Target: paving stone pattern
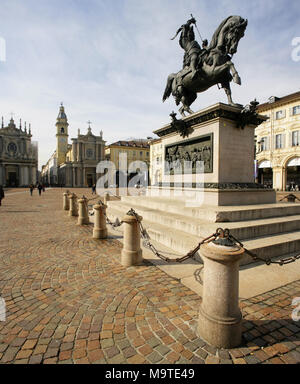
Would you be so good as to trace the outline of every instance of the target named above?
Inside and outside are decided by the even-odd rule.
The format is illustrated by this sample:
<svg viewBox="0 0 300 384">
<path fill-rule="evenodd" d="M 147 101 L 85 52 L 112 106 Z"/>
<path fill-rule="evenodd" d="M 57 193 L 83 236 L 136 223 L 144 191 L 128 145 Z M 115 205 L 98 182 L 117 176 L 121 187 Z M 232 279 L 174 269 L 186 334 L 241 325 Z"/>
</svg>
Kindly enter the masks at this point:
<svg viewBox="0 0 300 384">
<path fill-rule="evenodd" d="M 28 192 L 8 191 L 0 209 L 0 296 L 6 300 L 7 316 L 6 322 L 0 322 L 0 363 L 59 364 L 86 363 L 109 364 L 161 364 L 165 363 L 188 364 L 293 364 L 300 363 L 300 322 L 295 322 L 291 319 L 293 298 L 300 297 L 300 281 L 251 299 L 241 302 L 244 319 L 244 342 L 240 348 L 229 350 L 218 350 L 197 337 L 195 330 L 201 298 L 179 282 L 148 262 L 137 268 L 123 268 L 120 264 L 121 245 L 116 239 L 92 240 L 92 226 L 80 227 L 76 225 L 77 219 L 69 217 L 62 209 L 62 189 L 51 189 L 39 196 L 35 190 L 32 198 Z M 91 198 L 90 190 L 75 190 L 80 196 L 84 193 Z"/>
</svg>

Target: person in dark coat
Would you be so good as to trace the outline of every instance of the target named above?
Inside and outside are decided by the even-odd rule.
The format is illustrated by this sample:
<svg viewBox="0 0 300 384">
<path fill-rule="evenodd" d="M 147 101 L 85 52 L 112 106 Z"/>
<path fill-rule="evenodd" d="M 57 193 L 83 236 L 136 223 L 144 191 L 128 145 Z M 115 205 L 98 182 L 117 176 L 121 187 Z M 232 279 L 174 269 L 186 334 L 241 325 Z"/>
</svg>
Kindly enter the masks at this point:
<svg viewBox="0 0 300 384">
<path fill-rule="evenodd" d="M 2 204 L 2 198 L 3 200 L 5 196 L 4 191 L 2 185 L 0 185 L 0 207 Z"/>
<path fill-rule="evenodd" d="M 41 184 L 39 184 L 38 187 L 39 194 L 41 197 L 41 193 L 43 189 L 43 188 Z"/>
<path fill-rule="evenodd" d="M 30 186 L 30 191 L 31 197 L 33 194 L 34 187 L 32 183 Z"/>
</svg>

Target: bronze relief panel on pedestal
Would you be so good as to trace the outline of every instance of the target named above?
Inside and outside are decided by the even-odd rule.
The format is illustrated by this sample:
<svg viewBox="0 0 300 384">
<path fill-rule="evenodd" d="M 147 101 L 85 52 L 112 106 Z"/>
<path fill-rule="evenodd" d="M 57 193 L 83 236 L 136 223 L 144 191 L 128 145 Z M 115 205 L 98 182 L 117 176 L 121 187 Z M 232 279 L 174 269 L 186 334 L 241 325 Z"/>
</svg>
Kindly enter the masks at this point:
<svg viewBox="0 0 300 384">
<path fill-rule="evenodd" d="M 186 173 L 187 174 L 195 174 L 199 169 L 199 165 L 197 166 L 197 162 L 203 162 L 204 169 L 202 173 L 213 173 L 213 133 L 199 137 L 195 139 L 188 140 L 174 144 L 165 147 L 165 174 L 170 174 L 170 175 Z"/>
</svg>

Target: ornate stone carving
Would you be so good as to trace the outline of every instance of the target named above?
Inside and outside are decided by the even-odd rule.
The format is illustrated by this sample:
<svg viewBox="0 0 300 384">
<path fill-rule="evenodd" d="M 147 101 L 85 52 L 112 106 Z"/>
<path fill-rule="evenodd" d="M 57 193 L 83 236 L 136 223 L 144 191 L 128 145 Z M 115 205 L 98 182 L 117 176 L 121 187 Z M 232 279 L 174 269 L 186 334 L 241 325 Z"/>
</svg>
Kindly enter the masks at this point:
<svg viewBox="0 0 300 384">
<path fill-rule="evenodd" d="M 194 131 L 186 122 L 182 120 L 178 120 L 176 117 L 177 114 L 173 111 L 170 115 L 172 119 L 171 125 L 172 129 L 173 129 L 179 133 L 181 137 L 185 138 L 190 136 L 189 135 Z"/>
<path fill-rule="evenodd" d="M 201 173 L 213 173 L 213 134 L 211 134 L 194 139 L 168 146 L 165 149 L 165 174 L 181 174 L 185 171 L 185 174 L 194 174 L 200 170 L 203 163 L 204 168 Z"/>
<path fill-rule="evenodd" d="M 257 109 L 259 102 L 258 103 L 256 99 L 255 100 L 251 102 L 243 108 L 239 115 L 237 115 L 237 127 L 243 129 L 248 125 L 259 125 Z"/>
<path fill-rule="evenodd" d="M 185 183 L 184 186 L 186 188 L 194 188 L 192 189 L 201 188 L 209 189 L 226 190 L 235 190 L 256 189 L 265 189 L 267 188 L 263 185 L 254 183 L 196 183 Z M 182 183 L 159 183 L 155 185 L 161 187 L 179 188 L 182 187 Z"/>
<path fill-rule="evenodd" d="M 236 111 L 232 111 L 225 109 L 224 110 L 222 106 L 217 109 L 205 113 L 200 116 L 190 117 L 187 121 L 183 119 L 183 121 L 187 127 L 191 128 L 196 125 L 204 123 L 210 121 L 214 119 L 221 118 L 227 119 L 236 122 L 240 121 L 239 125 L 243 123 L 246 118 L 249 124 L 259 125 L 263 123 L 266 119 L 261 116 L 257 114 L 251 114 L 251 118 L 247 112 L 241 113 L 242 109 L 237 109 Z M 155 132 L 159 137 L 163 137 L 172 133 L 178 133 L 178 128 L 171 124 L 166 127 L 162 129 L 155 131 Z"/>
</svg>

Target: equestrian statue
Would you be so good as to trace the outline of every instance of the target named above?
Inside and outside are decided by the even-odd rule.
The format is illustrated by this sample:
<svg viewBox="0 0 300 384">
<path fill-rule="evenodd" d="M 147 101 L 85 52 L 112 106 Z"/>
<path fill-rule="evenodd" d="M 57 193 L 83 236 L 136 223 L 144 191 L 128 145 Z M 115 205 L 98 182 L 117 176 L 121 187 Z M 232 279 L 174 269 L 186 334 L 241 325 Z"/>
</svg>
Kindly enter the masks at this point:
<svg viewBox="0 0 300 384">
<path fill-rule="evenodd" d="M 180 72 L 172 74 L 168 77 L 167 85 L 163 97 L 163 102 L 173 94 L 177 105 L 182 104 L 179 110 L 182 116 L 185 116 L 185 112 L 192 114 L 193 112 L 190 107 L 197 98 L 197 94 L 205 91 L 211 87 L 220 84 L 225 90 L 230 105 L 235 105 L 232 100 L 230 84 L 231 80 L 240 85 L 241 85 L 241 80 L 235 67 L 231 60 L 237 49 L 240 39 L 243 37 L 249 21 L 239 16 L 231 16 L 224 20 L 214 34 L 209 46 L 207 40 L 203 40 L 201 48 L 196 40 L 193 25 L 198 29 L 194 16 L 178 30 L 173 40 L 180 34 L 179 44 L 185 52 L 183 63 L 183 68 Z"/>
</svg>

